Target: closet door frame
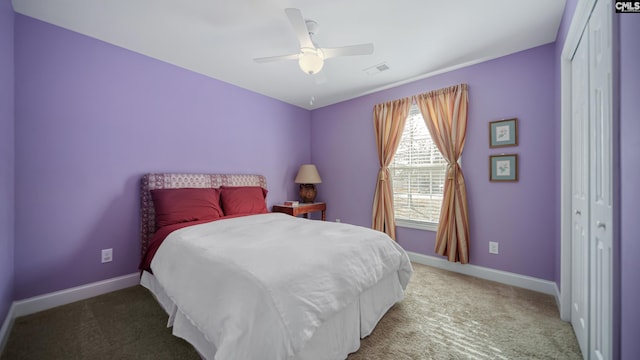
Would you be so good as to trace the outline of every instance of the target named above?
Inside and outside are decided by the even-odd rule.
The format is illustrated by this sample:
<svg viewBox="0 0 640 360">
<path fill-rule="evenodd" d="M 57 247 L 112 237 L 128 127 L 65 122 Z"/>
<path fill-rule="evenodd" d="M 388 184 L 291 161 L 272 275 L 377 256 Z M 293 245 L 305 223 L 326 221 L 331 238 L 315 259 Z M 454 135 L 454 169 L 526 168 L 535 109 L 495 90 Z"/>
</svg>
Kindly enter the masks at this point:
<svg viewBox="0 0 640 360">
<path fill-rule="evenodd" d="M 572 250 L 571 245 L 572 223 L 572 178 L 571 174 L 572 154 L 572 92 L 572 59 L 578 47 L 581 37 L 587 26 L 589 18 L 597 0 L 585 0 L 578 2 L 564 45 L 560 60 L 561 66 L 561 142 L 560 189 L 561 193 L 560 206 L 561 267 L 560 282 L 559 307 L 561 319 L 565 321 L 570 321 L 571 315 L 571 256 Z"/>
<path fill-rule="evenodd" d="M 572 128 L 571 124 L 572 110 L 571 104 L 572 98 L 572 87 L 571 61 L 597 1 L 606 2 L 613 6 L 613 0 L 580 0 L 577 5 L 563 49 L 560 59 L 561 83 L 561 89 L 560 100 L 561 104 L 560 143 L 560 262 L 560 281 L 557 298 L 561 318 L 566 321 L 571 321 L 571 295 L 572 268 L 571 259 L 572 249 L 571 245 L 572 227 L 572 195 L 571 191 L 572 181 L 571 175 L 572 145 L 571 140 Z M 611 343 L 611 351 L 608 355 L 614 358 L 619 357 L 619 342 L 620 310 L 618 305 L 620 300 L 620 270 L 619 266 L 620 252 L 619 244 L 620 224 L 620 167 L 620 150 L 618 145 L 620 137 L 619 131 L 620 127 L 619 115 L 620 105 L 618 101 L 620 88 L 619 47 L 619 35 L 618 14 L 613 14 L 612 7 L 610 22 L 611 26 L 612 48 L 611 124 L 612 134 L 612 171 L 611 178 L 613 191 L 612 196 L 612 249 L 613 253 L 612 264 L 611 294 L 612 299 L 610 339 Z M 587 360 L 592 355 L 587 353 L 583 355 Z"/>
</svg>

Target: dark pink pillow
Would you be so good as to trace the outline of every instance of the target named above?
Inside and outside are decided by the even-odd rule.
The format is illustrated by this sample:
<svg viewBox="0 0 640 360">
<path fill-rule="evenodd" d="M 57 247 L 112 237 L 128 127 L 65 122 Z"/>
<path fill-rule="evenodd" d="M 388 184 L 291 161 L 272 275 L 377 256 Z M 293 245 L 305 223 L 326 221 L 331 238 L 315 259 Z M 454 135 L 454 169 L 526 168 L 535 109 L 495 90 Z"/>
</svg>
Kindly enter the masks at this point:
<svg viewBox="0 0 640 360">
<path fill-rule="evenodd" d="M 220 188 L 220 201 L 225 216 L 232 215 L 245 215 L 266 213 L 268 212 L 265 201 L 267 193 L 267 190 L 258 186 L 232 187 L 224 186 Z"/>
<path fill-rule="evenodd" d="M 181 188 L 177 189 L 155 189 L 150 191 L 154 203 L 156 223 L 157 229 L 168 225 L 192 221 L 205 220 L 214 220 L 223 216 L 222 210 L 220 207 L 220 194 L 218 189 L 208 188 Z"/>
</svg>

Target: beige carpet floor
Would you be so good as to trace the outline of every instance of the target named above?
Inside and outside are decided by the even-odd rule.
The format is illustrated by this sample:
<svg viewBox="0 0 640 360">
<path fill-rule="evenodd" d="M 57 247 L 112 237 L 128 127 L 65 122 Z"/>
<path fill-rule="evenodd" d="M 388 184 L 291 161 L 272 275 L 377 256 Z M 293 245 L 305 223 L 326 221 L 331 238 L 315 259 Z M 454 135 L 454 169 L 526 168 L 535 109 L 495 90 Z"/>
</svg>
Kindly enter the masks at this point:
<svg viewBox="0 0 640 360">
<path fill-rule="evenodd" d="M 571 325 L 561 320 L 552 296 L 415 264 L 415 273 L 408 287 L 405 299 L 386 314 L 371 335 L 362 341 L 360 350 L 349 356 L 347 360 L 458 359 L 582 359 Z M 1 359 L 200 359 L 189 344 L 171 335 L 171 330 L 165 327 L 167 316 L 146 289 L 136 286 L 16 319 Z"/>
<path fill-rule="evenodd" d="M 577 341 L 569 323 L 560 320 L 554 297 L 540 293 L 413 263 L 415 274 L 407 289 L 405 300 L 395 306 L 385 315 L 371 335 L 362 341 L 360 350 L 349 356 L 348 360 L 426 359 L 582 359 Z"/>
</svg>

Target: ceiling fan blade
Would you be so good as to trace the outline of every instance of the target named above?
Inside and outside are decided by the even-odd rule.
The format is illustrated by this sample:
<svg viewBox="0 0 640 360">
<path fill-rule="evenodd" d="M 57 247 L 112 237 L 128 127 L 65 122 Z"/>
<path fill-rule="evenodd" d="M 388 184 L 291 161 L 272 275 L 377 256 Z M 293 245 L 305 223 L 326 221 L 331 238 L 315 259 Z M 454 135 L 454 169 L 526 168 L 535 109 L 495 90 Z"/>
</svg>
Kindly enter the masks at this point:
<svg viewBox="0 0 640 360">
<path fill-rule="evenodd" d="M 363 44 L 332 48 L 321 48 L 325 59 L 334 57 L 343 56 L 368 55 L 373 54 L 374 47 L 372 43 L 366 43 L 368 44 Z"/>
<path fill-rule="evenodd" d="M 286 8 L 285 12 L 295 32 L 300 44 L 300 48 L 316 48 L 312 41 L 305 21 L 300 10 L 295 8 Z"/>
<path fill-rule="evenodd" d="M 285 55 L 277 56 L 254 58 L 253 60 L 258 63 L 262 63 L 278 61 L 285 60 L 298 60 L 299 56 L 300 55 L 296 53 L 296 54 Z"/>
</svg>

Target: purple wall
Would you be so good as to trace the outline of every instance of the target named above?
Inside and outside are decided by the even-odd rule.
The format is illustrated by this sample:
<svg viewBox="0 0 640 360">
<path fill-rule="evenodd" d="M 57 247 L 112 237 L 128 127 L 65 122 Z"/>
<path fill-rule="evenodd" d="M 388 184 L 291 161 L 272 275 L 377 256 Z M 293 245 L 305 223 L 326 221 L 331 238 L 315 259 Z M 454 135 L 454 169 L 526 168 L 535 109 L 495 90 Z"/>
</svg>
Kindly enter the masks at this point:
<svg viewBox="0 0 640 360">
<path fill-rule="evenodd" d="M 640 223 L 637 218 L 640 213 L 640 161 L 640 122 L 637 117 L 640 112 L 640 69 L 638 65 L 640 61 L 640 43 L 637 37 L 640 32 L 640 22 L 636 14 L 620 14 L 619 18 L 620 30 L 620 128 L 621 176 L 620 189 L 621 193 L 620 280 L 621 295 L 620 312 L 620 334 L 621 359 L 635 359 L 640 353 L 640 343 L 637 338 L 640 333 L 640 286 L 638 286 L 638 276 L 640 272 L 640 243 L 639 239 L 640 229 Z"/>
<path fill-rule="evenodd" d="M 9 0 L 0 0 L 0 328 L 3 324 L 10 306 L 13 300 L 14 274 L 14 245 L 15 241 L 14 222 L 15 211 L 14 202 L 14 160 L 15 156 L 14 139 L 14 13 Z"/>
<path fill-rule="evenodd" d="M 378 168 L 373 128 L 372 109 L 375 104 L 461 83 L 469 84 L 469 117 L 467 138 L 462 161 L 468 192 L 471 230 L 470 263 L 477 265 L 550 280 L 555 280 L 556 204 L 556 190 L 558 178 L 554 165 L 559 151 L 554 135 L 556 130 L 555 97 L 554 43 L 450 72 L 313 111 L 311 125 L 312 161 L 317 164 L 324 180 L 319 196 L 328 202 L 328 219 L 340 218 L 345 222 L 371 227 L 372 202 Z M 517 153 L 519 157 L 519 181 L 515 183 L 493 183 L 488 180 L 489 154 Z M 488 145 L 488 122 L 513 117 L 518 117 L 518 147 L 490 149 Z M 433 256 L 435 232 L 402 228 L 397 229 L 398 242 L 407 250 Z M 493 255 L 488 253 L 488 241 L 499 241 L 500 255 Z"/>
<path fill-rule="evenodd" d="M 146 172 L 187 172 L 260 173 L 268 178 L 268 205 L 293 197 L 296 191 L 292 180 L 299 165 L 310 160 L 310 115 L 308 111 L 21 15 L 15 15 L 16 113 L 15 141 L 16 145 L 15 299 L 20 299 L 135 272 L 139 261 L 139 178 Z M 113 248 L 114 262 L 100 264 L 100 250 L 104 248 Z"/>
<path fill-rule="evenodd" d="M 14 15 L 9 1 L 0 2 L 0 324 L 5 318 L 11 301 L 134 272 L 138 262 L 138 178 L 147 171 L 260 172 L 269 178 L 269 204 L 296 196 L 292 180 L 300 163 L 316 162 L 323 178 L 318 198 L 329 202 L 328 218 L 370 227 L 372 199 L 377 169 L 371 110 L 375 104 L 464 82 L 469 84 L 470 105 L 468 136 L 462 163 L 468 187 L 472 237 L 471 260 L 473 264 L 556 281 L 560 281 L 559 189 L 560 55 L 578 0 L 567 0 L 557 42 L 313 111 L 307 111 L 21 15 Z M 620 310 L 619 339 L 621 359 L 632 358 L 640 352 L 635 336 L 640 332 L 640 291 L 637 284 L 640 224 L 634 219 L 639 212 L 640 150 L 638 113 L 640 44 L 634 36 L 640 32 L 640 23 L 631 15 L 620 16 L 620 145 L 621 159 Z M 488 155 L 503 152 L 520 154 L 520 182 L 511 184 L 488 183 Z M 519 117 L 519 146 L 495 151 L 488 148 L 487 122 L 508 117 Z M 398 228 L 398 242 L 408 250 L 433 256 L 434 232 Z M 114 248 L 114 263 L 99 264 L 99 249 Z M 500 242 L 500 255 L 488 255 L 488 241 Z"/>
</svg>

